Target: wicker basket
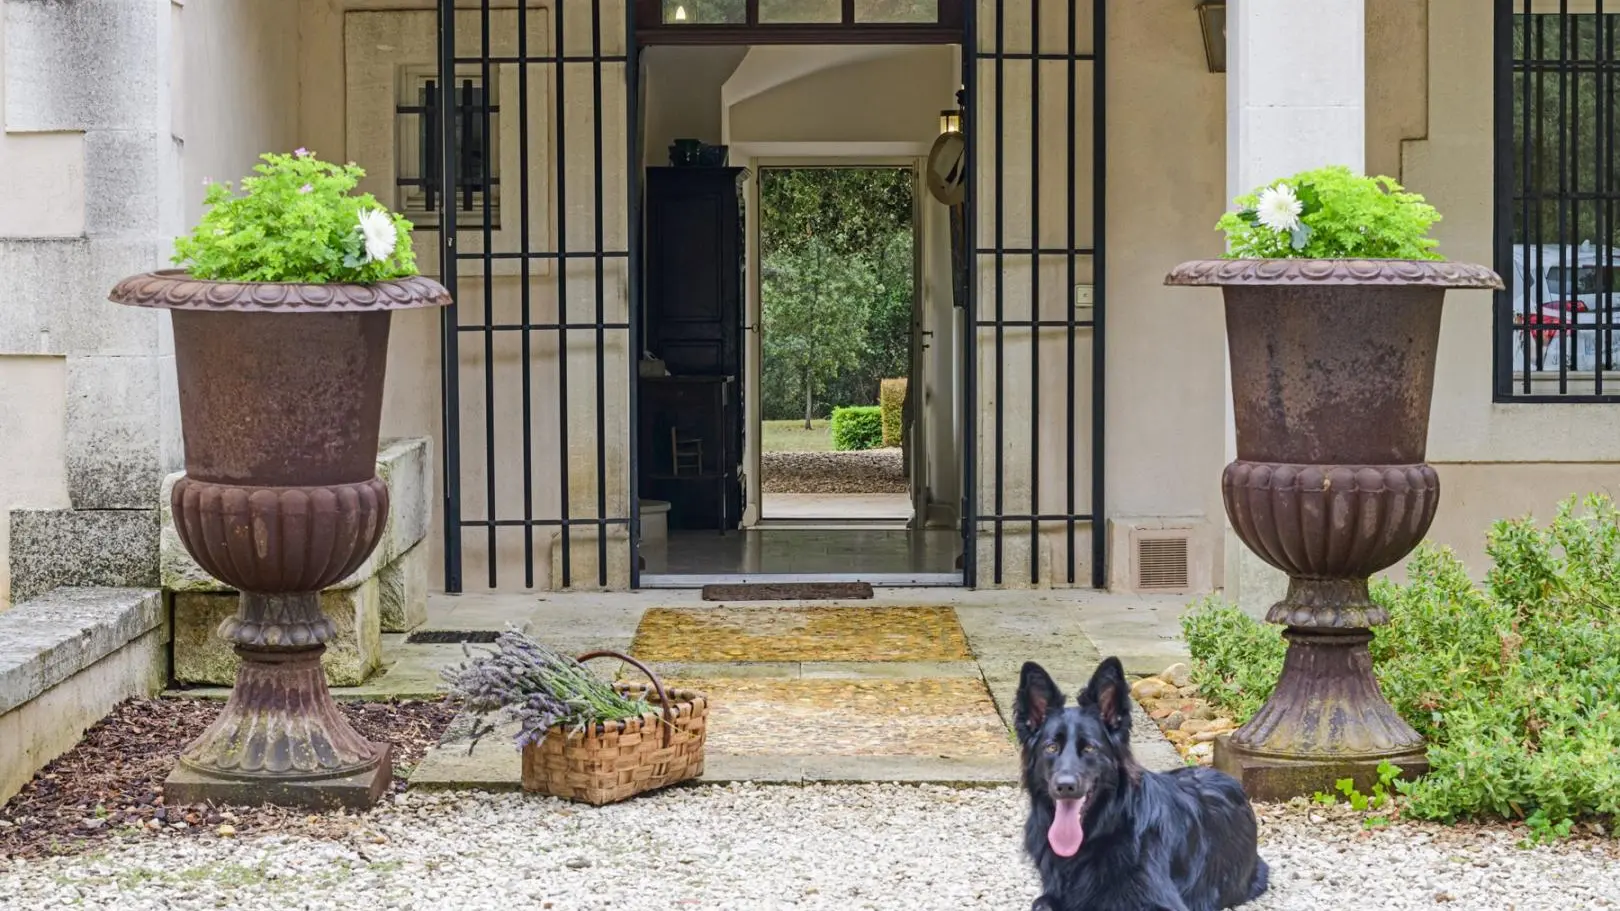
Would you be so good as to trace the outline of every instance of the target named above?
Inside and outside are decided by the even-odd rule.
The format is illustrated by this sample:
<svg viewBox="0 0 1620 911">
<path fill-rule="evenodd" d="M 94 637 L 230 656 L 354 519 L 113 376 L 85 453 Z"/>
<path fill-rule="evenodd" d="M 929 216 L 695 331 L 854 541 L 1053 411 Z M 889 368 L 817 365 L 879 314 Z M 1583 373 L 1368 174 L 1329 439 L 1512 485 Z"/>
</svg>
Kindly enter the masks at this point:
<svg viewBox="0 0 1620 911">
<path fill-rule="evenodd" d="M 662 712 L 600 725 L 590 732 L 570 733 L 561 727 L 552 729 L 542 741 L 522 748 L 522 785 L 525 790 L 600 806 L 698 777 L 703 773 L 708 706 L 706 696 L 687 690 L 666 691 L 661 681 L 645 665 L 621 653 L 602 651 L 579 656 L 581 663 L 599 657 L 613 657 L 637 668 L 649 678 L 652 684 L 615 684 L 615 688 L 629 695 L 642 697 Z"/>
</svg>

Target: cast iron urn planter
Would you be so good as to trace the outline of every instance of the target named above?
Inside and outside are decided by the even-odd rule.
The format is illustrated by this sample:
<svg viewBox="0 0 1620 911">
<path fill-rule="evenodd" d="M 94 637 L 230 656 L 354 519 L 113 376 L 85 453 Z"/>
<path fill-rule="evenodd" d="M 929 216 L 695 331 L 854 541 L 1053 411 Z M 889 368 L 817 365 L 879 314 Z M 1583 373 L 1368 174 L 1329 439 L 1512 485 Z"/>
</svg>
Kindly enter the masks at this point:
<svg viewBox="0 0 1620 911">
<path fill-rule="evenodd" d="M 1500 277 L 1485 267 L 1441 262 L 1390 260 L 1239 259 L 1186 262 L 1169 274 L 1167 285 L 1223 288 L 1238 457 L 1223 472 L 1224 505 L 1237 537 L 1261 559 L 1290 576 L 1286 597 L 1270 607 L 1266 620 L 1283 625 L 1288 644 L 1284 667 L 1270 699 L 1252 719 L 1216 746 L 1215 765 L 1238 778 L 1254 799 L 1277 800 L 1334 789 L 1335 780 L 1349 777 L 1367 791 L 1381 762 L 1390 761 L 1410 777 L 1427 771 L 1425 744 L 1380 693 L 1369 656 L 1370 628 L 1388 621 L 1387 612 L 1369 598 L 1368 577 L 1401 561 L 1423 539 L 1435 515 L 1440 491 L 1437 474 L 1424 460 L 1443 301 L 1447 289 L 1501 289 Z"/>
<path fill-rule="evenodd" d="M 217 722 L 185 750 L 165 789 L 169 803 L 289 804 L 322 807 L 370 805 L 384 792 L 392 777 L 389 744 L 368 742 L 339 713 L 326 684 L 320 661 L 335 628 L 320 612 L 319 592 L 356 572 L 380 541 L 389 514 L 389 491 L 375 472 L 391 311 L 449 305 L 448 291 L 429 279 L 414 277 L 368 285 L 212 282 L 168 270 L 126 278 L 109 295 L 118 304 L 171 310 L 187 474 L 174 485 L 171 504 L 179 537 L 201 568 L 240 592 L 239 611 L 218 629 L 241 659 L 233 691 Z"/>
</svg>

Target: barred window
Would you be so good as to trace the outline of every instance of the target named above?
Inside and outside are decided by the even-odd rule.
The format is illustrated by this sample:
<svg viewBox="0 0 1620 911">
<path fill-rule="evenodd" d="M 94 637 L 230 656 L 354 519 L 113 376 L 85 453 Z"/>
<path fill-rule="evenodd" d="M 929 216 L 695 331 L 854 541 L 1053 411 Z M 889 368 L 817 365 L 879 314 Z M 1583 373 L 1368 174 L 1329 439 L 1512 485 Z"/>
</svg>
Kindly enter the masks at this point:
<svg viewBox="0 0 1620 911">
<path fill-rule="evenodd" d="M 1508 290 L 1499 292 L 1495 318 L 1496 398 L 1509 401 L 1620 401 L 1620 323 L 1616 307 L 1620 278 L 1620 172 L 1616 166 L 1617 115 L 1620 107 L 1620 16 L 1570 2 L 1558 13 L 1533 0 L 1498 0 L 1496 10 L 1497 106 L 1496 260 Z"/>
<path fill-rule="evenodd" d="M 401 69 L 396 132 L 396 207 L 421 230 L 437 229 L 445 203 L 441 172 L 441 88 L 434 69 L 408 66 Z M 499 228 L 498 123 L 499 111 L 495 85 L 485 86 L 479 76 L 458 75 L 453 89 L 454 109 L 451 119 L 456 141 L 456 184 L 450 204 L 457 213 L 457 227 L 482 228 L 485 204 L 489 205 L 492 227 Z"/>
</svg>

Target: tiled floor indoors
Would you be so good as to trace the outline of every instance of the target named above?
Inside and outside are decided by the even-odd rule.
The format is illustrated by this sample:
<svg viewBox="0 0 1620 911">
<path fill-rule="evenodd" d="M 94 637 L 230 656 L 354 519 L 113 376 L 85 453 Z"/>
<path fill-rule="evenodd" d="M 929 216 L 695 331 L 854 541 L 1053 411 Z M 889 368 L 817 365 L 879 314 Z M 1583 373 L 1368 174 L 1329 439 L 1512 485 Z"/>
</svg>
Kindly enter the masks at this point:
<svg viewBox="0 0 1620 911">
<path fill-rule="evenodd" d="M 762 516 L 767 520 L 837 519 L 846 520 L 884 520 L 904 522 L 911 517 L 914 507 L 908 494 L 813 494 L 764 492 L 762 496 Z"/>
<path fill-rule="evenodd" d="M 672 531 L 663 547 L 643 543 L 644 574 L 655 578 L 645 584 L 658 585 L 662 576 L 740 576 L 779 575 L 800 577 L 893 575 L 923 578 L 960 575 L 957 558 L 961 550 L 962 536 L 954 529 L 909 530 L 902 528 L 851 525 L 834 527 L 766 527 L 733 532 Z M 950 580 L 939 578 L 927 580 L 936 585 Z"/>
</svg>

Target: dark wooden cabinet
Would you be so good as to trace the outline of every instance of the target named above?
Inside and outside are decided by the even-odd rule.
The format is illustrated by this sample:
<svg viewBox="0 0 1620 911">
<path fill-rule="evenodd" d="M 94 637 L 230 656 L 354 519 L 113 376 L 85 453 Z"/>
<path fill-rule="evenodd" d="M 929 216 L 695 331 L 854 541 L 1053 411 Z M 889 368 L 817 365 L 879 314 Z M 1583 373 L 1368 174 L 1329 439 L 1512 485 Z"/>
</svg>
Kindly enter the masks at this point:
<svg viewBox="0 0 1620 911">
<path fill-rule="evenodd" d="M 742 168 L 667 167 L 647 170 L 645 212 L 644 340 L 646 349 L 663 362 L 670 376 L 640 378 L 639 459 L 642 497 L 669 500 L 671 529 L 735 529 L 742 511 L 743 353 L 744 227 L 741 194 Z M 672 432 L 701 442 L 703 471 L 675 472 Z"/>
</svg>

